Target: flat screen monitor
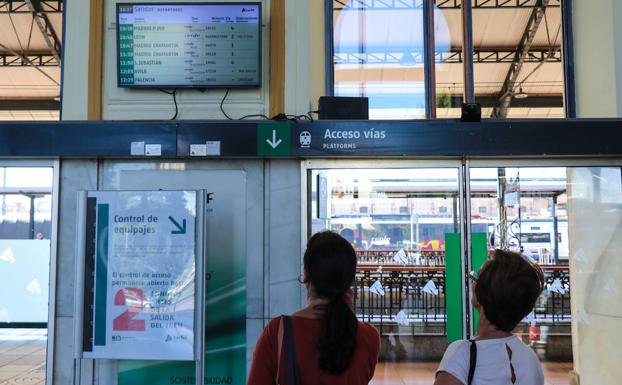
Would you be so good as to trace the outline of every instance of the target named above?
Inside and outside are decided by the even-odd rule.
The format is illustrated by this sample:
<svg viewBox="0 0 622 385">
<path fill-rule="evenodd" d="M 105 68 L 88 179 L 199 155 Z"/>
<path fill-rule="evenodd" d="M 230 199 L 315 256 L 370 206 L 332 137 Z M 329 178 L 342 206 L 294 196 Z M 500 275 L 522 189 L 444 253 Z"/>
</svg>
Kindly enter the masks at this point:
<svg viewBox="0 0 622 385">
<path fill-rule="evenodd" d="M 129 88 L 252 88 L 261 86 L 261 4 L 256 2 L 243 3 L 118 3 L 116 7 L 117 25 L 117 52 L 118 86 Z"/>
</svg>

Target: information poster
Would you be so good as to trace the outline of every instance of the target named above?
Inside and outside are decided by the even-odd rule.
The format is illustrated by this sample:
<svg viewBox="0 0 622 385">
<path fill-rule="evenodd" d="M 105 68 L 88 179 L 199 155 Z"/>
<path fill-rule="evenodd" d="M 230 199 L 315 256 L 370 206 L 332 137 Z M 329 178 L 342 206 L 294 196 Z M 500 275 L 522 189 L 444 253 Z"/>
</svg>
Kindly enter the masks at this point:
<svg viewBox="0 0 622 385">
<path fill-rule="evenodd" d="M 247 290 L 246 286 L 247 218 L 247 195 L 246 174 L 239 170 L 186 170 L 182 171 L 138 170 L 125 170 L 120 177 L 120 188 L 133 189 L 172 188 L 179 185 L 186 189 L 206 190 L 206 238 L 205 339 L 204 363 L 205 367 L 204 384 L 214 384 L 245 385 L 247 364 L 246 305 Z M 152 385 L 197 384 L 193 362 L 150 361 L 119 361 L 118 368 L 118 385 Z"/>
<path fill-rule="evenodd" d="M 93 289 L 92 304 L 91 318 L 92 329 L 85 328 L 84 332 L 91 334 L 85 347 L 85 356 L 93 358 L 163 360 L 194 360 L 195 262 L 196 191 L 99 191 L 87 193 L 87 246 L 86 259 L 92 259 L 93 272 L 93 282 L 85 286 Z"/>
<path fill-rule="evenodd" d="M 242 4 L 121 4 L 117 5 L 118 19 L 118 53 L 119 87 L 133 87 L 191 86 L 198 87 L 237 86 L 260 86 L 260 46 L 261 32 L 259 3 Z"/>
</svg>

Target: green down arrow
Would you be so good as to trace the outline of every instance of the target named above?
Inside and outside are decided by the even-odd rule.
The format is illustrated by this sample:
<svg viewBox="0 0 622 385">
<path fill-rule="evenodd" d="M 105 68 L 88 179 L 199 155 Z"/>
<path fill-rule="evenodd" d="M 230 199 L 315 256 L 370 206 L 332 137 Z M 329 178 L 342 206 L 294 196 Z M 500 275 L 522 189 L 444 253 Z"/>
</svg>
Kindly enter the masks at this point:
<svg viewBox="0 0 622 385">
<path fill-rule="evenodd" d="M 181 226 L 172 216 L 169 216 L 168 218 L 173 224 L 177 229 L 178 230 L 173 230 L 172 229 L 171 234 L 186 234 L 186 219 L 183 219 L 182 224 Z"/>
</svg>

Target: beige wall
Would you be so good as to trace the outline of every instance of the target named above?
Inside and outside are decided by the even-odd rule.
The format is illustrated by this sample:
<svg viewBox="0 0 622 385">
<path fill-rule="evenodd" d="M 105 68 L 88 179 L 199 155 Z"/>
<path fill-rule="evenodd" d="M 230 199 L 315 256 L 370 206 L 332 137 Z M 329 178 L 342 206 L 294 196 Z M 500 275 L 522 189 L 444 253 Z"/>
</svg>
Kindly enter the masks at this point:
<svg viewBox="0 0 622 385">
<path fill-rule="evenodd" d="M 83 0 L 77 1 L 70 1 L 65 8 L 66 16 L 64 50 L 65 52 L 63 66 L 64 77 L 62 87 L 63 93 L 62 116 L 64 120 L 82 120 L 87 118 L 88 88 L 89 17 L 90 8 L 89 1 Z"/>
<path fill-rule="evenodd" d="M 317 98 L 324 93 L 324 30 L 323 0 L 285 0 L 286 7 L 285 100 L 285 112 L 289 114 L 303 114 L 317 107 Z M 102 98 L 102 119 L 114 120 L 170 119 L 174 113 L 172 97 L 156 90 L 135 90 L 116 88 L 116 48 L 115 1 L 106 0 L 103 39 Z M 71 120 L 87 119 L 88 88 L 89 16 L 89 1 L 73 1 L 67 7 L 66 38 L 63 93 L 63 118 Z M 263 87 L 253 90 L 231 90 L 225 104 L 225 111 L 234 118 L 249 114 L 269 114 L 269 66 L 270 0 L 263 1 L 262 79 Z M 225 119 L 218 107 L 225 91 L 219 89 L 202 92 L 195 90 L 178 90 L 179 119 Z M 156 3 L 175 0 L 152 0 Z"/>
<path fill-rule="evenodd" d="M 575 372 L 579 374 L 581 384 L 618 385 L 622 376 L 622 281 L 622 183 L 618 169 L 590 168 L 573 169 L 569 171 L 569 227 L 571 243 L 571 279 L 573 324 L 573 347 Z M 576 98 L 578 117 L 622 117 L 622 22 L 622 3 L 618 0 L 573 0 L 573 17 L 575 58 Z"/>
<path fill-rule="evenodd" d="M 117 87 L 116 64 L 116 46 L 115 2 L 107 0 L 105 6 L 103 82 L 103 119 L 126 119 L 130 120 L 143 119 L 170 119 L 174 113 L 174 104 L 171 96 L 157 90 L 137 90 Z M 268 88 L 269 12 L 269 2 L 264 2 L 262 8 L 264 26 L 262 40 L 262 81 L 265 86 L 259 89 L 247 90 L 231 90 L 224 106 L 225 111 L 233 118 L 251 114 L 262 114 L 267 113 Z M 224 119 L 219 106 L 226 90 L 216 89 L 203 92 L 196 90 L 179 90 L 177 94 L 179 109 L 178 119 Z M 157 0 L 156 2 L 171 2 L 172 0 Z M 197 2 L 192 0 L 188 2 Z"/>
<path fill-rule="evenodd" d="M 573 17 L 575 60 L 576 92 L 577 111 L 578 117 L 618 117 L 622 116 L 622 61 L 622 23 L 618 22 L 622 19 L 622 2 L 618 0 L 573 0 Z"/>
</svg>

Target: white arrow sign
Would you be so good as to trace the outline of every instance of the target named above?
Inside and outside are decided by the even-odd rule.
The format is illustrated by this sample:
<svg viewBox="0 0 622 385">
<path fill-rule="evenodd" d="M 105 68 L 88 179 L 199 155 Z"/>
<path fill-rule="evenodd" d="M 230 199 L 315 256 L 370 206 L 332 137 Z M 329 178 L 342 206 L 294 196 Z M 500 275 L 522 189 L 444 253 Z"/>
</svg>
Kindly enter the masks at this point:
<svg viewBox="0 0 622 385">
<path fill-rule="evenodd" d="M 268 139 L 266 139 L 266 142 L 274 149 L 279 146 L 282 142 L 281 138 L 277 140 L 276 135 L 276 130 L 272 130 L 272 140 Z"/>
</svg>

